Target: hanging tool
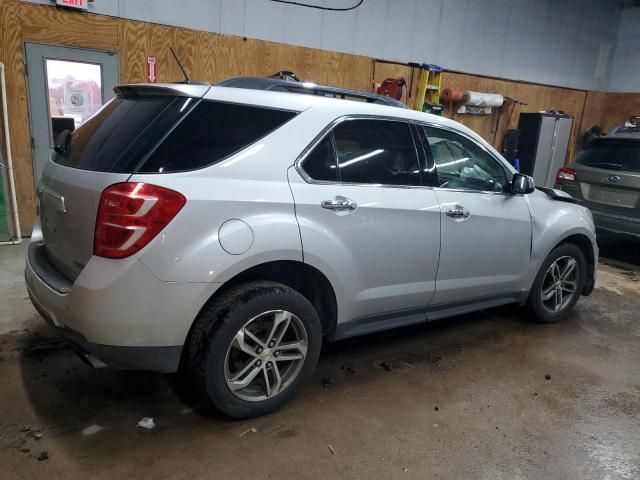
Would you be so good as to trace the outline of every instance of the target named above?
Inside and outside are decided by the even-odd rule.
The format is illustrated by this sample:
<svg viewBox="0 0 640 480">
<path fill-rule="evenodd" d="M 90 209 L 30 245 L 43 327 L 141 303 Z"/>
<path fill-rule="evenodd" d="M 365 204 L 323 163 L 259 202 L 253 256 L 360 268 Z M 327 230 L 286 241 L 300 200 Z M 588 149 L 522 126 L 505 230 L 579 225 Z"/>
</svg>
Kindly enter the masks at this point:
<svg viewBox="0 0 640 480">
<path fill-rule="evenodd" d="M 383 81 L 381 85 L 377 88 L 376 93 L 380 95 L 388 96 L 396 99 L 397 100 L 401 100 L 403 94 L 403 90 L 406 85 L 406 80 L 400 76 L 399 78 L 388 78 Z"/>
<path fill-rule="evenodd" d="M 514 112 L 516 106 L 518 105 L 525 106 L 529 104 L 521 101 L 507 96 L 502 97 L 509 102 L 511 107 L 507 120 L 504 131 L 500 137 L 500 142 L 498 150 L 502 151 L 505 136 L 506 132 L 509 127 L 510 121 Z M 506 103 L 499 109 L 499 113 L 496 114 L 496 123 L 494 131 L 494 145 L 497 136 L 501 113 L 503 108 L 508 104 Z"/>
</svg>

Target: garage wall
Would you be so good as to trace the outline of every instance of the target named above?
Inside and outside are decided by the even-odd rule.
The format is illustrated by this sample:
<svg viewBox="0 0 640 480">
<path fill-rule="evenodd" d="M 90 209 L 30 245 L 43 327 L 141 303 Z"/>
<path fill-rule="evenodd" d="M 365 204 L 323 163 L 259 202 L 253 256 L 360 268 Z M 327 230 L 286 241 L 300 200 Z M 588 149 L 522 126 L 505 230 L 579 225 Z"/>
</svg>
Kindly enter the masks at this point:
<svg viewBox="0 0 640 480">
<path fill-rule="evenodd" d="M 606 132 L 610 131 L 613 127 L 621 126 L 634 115 L 640 115 L 640 94 L 636 93 L 619 93 L 597 92 L 588 92 L 585 105 L 584 116 L 582 127 L 583 132 L 594 125 L 600 125 Z"/>
<path fill-rule="evenodd" d="M 173 81 L 181 79 L 182 75 L 169 50 L 172 45 L 191 77 L 211 82 L 216 82 L 232 76 L 245 75 L 267 76 L 281 70 L 295 71 L 302 79 L 313 79 L 319 83 L 338 85 L 360 90 L 371 90 L 372 65 L 371 58 L 262 41 L 134 21 L 120 20 L 119 25 L 121 48 L 121 73 L 123 82 L 143 82 L 146 78 L 145 68 L 147 55 L 157 57 L 158 81 Z"/>
<path fill-rule="evenodd" d="M 607 90 L 614 92 L 640 92 L 640 7 L 636 7 L 623 10 L 621 21 L 616 44 L 615 53 L 612 60 L 612 67 Z"/>
<path fill-rule="evenodd" d="M 182 80 L 182 76 L 169 51 L 169 46 L 173 46 L 193 78 L 214 82 L 236 75 L 269 75 L 282 69 L 294 70 L 303 78 L 313 79 L 319 82 L 361 90 L 371 90 L 374 61 L 366 57 L 224 35 L 73 11 L 68 11 L 10 0 L 0 0 L 0 59 L 7 67 L 9 110 L 17 194 L 21 220 L 25 234 L 30 232 L 36 213 L 26 81 L 24 68 L 23 41 L 30 41 L 117 52 L 120 57 L 121 83 L 146 82 L 146 56 L 157 56 L 158 82 Z"/>
<path fill-rule="evenodd" d="M 401 62 L 436 63 L 448 70 L 583 89 L 605 89 L 622 9 L 618 0 L 366 0 L 362 6 L 350 12 L 329 12 L 275 3 L 269 0 L 190 0 L 186 2 L 171 0 L 95 0 L 89 8 L 96 13 L 151 22 L 366 56 Z M 305 0 L 310 4 L 339 7 L 355 4 L 357 0 Z M 50 4 L 50 0 L 27 0 L 35 3 Z"/>
<path fill-rule="evenodd" d="M 403 76 L 409 80 L 412 74 L 409 66 L 375 61 L 369 57 L 207 32 L 80 12 L 67 11 L 15 0 L 0 0 L 0 59 L 7 67 L 9 110 L 18 201 L 23 229 L 28 235 L 36 213 L 23 52 L 23 41 L 31 41 L 112 51 L 119 53 L 122 83 L 145 81 L 146 56 L 157 56 L 158 82 L 181 79 L 180 72 L 167 47 L 173 46 L 193 78 L 215 82 L 233 75 L 267 75 L 282 69 L 294 70 L 303 79 L 309 79 L 326 84 L 371 91 L 374 84 L 388 77 Z M 511 118 L 510 126 L 516 126 L 519 111 L 534 111 L 556 108 L 577 116 L 573 136 L 577 138 L 583 106 L 589 106 L 593 122 L 620 122 L 613 113 L 629 104 L 636 105 L 640 96 L 616 97 L 616 109 L 604 109 L 605 98 L 594 94 L 595 104 L 588 92 L 458 73 L 449 71 L 444 74 L 442 85 L 498 93 L 520 99 L 530 105 L 516 108 Z M 497 147 L 506 125 L 509 111 L 501 112 L 497 131 L 494 116 L 457 116 L 456 120 L 468 125 Z M 108 3 L 97 0 L 92 5 L 102 6 Z M 415 94 L 407 100 L 412 104 Z"/>
<path fill-rule="evenodd" d="M 578 90 L 526 83 L 467 74 L 457 72 L 445 71 L 442 77 L 442 86 L 459 89 L 501 94 L 528 104 L 522 105 L 505 104 L 505 107 L 490 115 L 474 115 L 456 114 L 450 105 L 445 105 L 445 115 L 471 128 L 496 147 L 499 148 L 503 135 L 507 128 L 517 128 L 519 114 L 525 112 L 535 112 L 552 109 L 561 110 L 575 117 L 572 138 L 567 158 L 571 158 L 580 134 L 580 125 L 587 92 Z M 403 77 L 409 81 L 413 75 L 413 91 L 409 98 L 403 97 L 403 101 L 414 106 L 419 72 L 406 65 L 376 61 L 374 68 L 374 81 L 378 83 L 388 77 Z"/>
<path fill-rule="evenodd" d="M 33 186 L 33 171 L 27 105 L 27 97 L 23 50 L 21 42 L 20 9 L 17 3 L 6 0 L 0 0 L 0 61 L 5 64 L 6 69 L 8 110 L 10 119 L 9 127 L 12 141 L 12 150 L 14 173 L 16 181 L 16 193 L 21 225 L 24 225 L 23 232 L 28 235 L 32 227 L 35 211 L 35 198 Z"/>
</svg>

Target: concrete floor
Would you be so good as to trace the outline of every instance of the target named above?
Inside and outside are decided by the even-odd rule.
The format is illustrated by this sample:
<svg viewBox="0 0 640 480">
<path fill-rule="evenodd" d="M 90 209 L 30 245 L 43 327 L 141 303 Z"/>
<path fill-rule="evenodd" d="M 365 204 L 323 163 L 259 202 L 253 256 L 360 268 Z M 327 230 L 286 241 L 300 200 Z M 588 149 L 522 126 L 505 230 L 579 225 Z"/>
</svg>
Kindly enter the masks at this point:
<svg viewBox="0 0 640 480">
<path fill-rule="evenodd" d="M 509 307 L 327 345 L 313 380 L 286 409 L 253 421 L 232 422 L 202 410 L 177 376 L 89 369 L 61 342 L 54 338 L 29 305 L 22 282 L 22 247 L 0 247 L 0 324 L 13 331 L 0 337 L 0 479 L 146 478 L 163 479 L 217 478 L 330 479 L 460 478 L 621 479 L 640 478 L 640 248 L 639 244 L 611 241 L 603 243 L 602 254 L 615 260 L 602 261 L 598 288 L 591 297 L 582 298 L 571 318 L 560 324 L 543 326 L 527 323 L 518 309 Z M 151 431 L 135 427 L 143 416 L 152 416 L 157 426 Z M 37 460 L 46 451 L 49 459 Z"/>
</svg>

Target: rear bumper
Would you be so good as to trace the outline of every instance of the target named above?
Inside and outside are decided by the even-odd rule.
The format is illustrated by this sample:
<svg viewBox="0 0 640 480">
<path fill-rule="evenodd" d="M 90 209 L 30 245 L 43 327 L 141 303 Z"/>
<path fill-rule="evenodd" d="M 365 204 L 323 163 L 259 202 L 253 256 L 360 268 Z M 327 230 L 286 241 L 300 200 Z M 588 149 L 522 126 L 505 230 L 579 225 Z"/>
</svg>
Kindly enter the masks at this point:
<svg viewBox="0 0 640 480">
<path fill-rule="evenodd" d="M 69 342 L 74 350 L 86 363 L 95 368 L 106 366 L 128 370 L 145 370 L 163 373 L 170 373 L 178 370 L 183 346 L 153 347 L 135 347 L 106 345 L 88 342 L 83 335 L 68 328 L 56 326 L 52 320 L 30 293 L 31 300 L 35 307 L 44 319 L 56 330 L 58 334 Z"/>
<path fill-rule="evenodd" d="M 631 237 L 640 238 L 640 218 L 605 212 L 595 210 L 591 210 L 596 228 L 600 232 L 626 235 Z"/>
<path fill-rule="evenodd" d="M 29 247 L 25 272 L 25 280 L 32 303 L 49 324 L 72 343 L 80 354 L 93 356 L 105 364 L 118 368 L 169 372 L 177 370 L 182 348 L 191 325 L 199 310 L 216 288 L 215 284 L 161 282 L 148 272 L 144 266 L 134 257 L 114 261 L 93 256 L 73 284 L 51 266 L 41 243 L 33 242 Z"/>
</svg>

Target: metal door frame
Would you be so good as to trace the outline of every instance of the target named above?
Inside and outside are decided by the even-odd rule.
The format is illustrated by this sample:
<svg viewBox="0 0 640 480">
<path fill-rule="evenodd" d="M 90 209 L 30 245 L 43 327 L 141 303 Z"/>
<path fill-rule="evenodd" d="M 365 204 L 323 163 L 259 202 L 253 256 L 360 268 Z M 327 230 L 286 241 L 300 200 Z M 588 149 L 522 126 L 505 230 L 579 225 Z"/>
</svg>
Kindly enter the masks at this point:
<svg viewBox="0 0 640 480">
<path fill-rule="evenodd" d="M 32 158 L 32 168 L 34 183 L 38 183 L 38 161 L 36 148 L 41 146 L 37 145 L 38 139 L 34 133 L 35 129 L 42 129 L 42 111 L 38 111 L 40 100 L 39 95 L 44 95 L 48 140 L 51 140 L 51 115 L 49 102 L 46 97 L 48 82 L 45 60 L 57 60 L 100 65 L 101 69 L 102 103 L 114 96 L 109 91 L 111 79 L 116 86 L 120 81 L 120 73 L 119 56 L 117 52 L 98 49 L 82 48 L 73 46 L 25 41 L 23 45 L 23 49 L 27 92 L 27 104 L 28 108 Z M 34 78 L 33 66 L 35 62 L 42 71 L 42 79 L 43 85 L 35 85 L 41 80 Z M 107 55 L 114 58 L 115 62 L 106 62 L 103 57 L 99 62 L 86 57 L 92 55 Z"/>
</svg>

